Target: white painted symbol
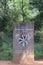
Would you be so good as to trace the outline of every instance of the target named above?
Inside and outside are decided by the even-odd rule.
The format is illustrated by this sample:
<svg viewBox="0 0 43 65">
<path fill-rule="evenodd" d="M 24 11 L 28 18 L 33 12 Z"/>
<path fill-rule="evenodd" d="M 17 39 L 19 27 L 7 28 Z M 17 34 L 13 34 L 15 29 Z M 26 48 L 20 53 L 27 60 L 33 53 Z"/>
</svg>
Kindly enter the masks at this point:
<svg viewBox="0 0 43 65">
<path fill-rule="evenodd" d="M 25 48 L 26 46 L 31 38 L 32 38 L 32 34 L 31 36 L 29 33 L 25 35 L 21 34 L 23 35 L 17 34 L 16 33 L 16 38 L 18 43 L 23 45 Z"/>
</svg>

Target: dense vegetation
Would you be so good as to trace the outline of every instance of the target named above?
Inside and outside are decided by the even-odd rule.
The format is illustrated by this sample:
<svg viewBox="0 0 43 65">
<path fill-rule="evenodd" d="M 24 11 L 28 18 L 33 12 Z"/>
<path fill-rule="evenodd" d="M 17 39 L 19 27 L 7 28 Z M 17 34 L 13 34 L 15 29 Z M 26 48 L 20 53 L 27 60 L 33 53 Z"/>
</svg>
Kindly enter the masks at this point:
<svg viewBox="0 0 43 65">
<path fill-rule="evenodd" d="M 35 34 L 35 58 L 41 58 L 41 55 L 43 58 L 43 52 L 42 54 L 43 48 L 43 0 L 0 0 L 0 59 L 11 59 L 12 57 L 12 48 L 13 50 L 12 46 L 13 48 L 12 42 L 13 44 L 13 23 L 16 22 L 26 22 L 29 21 L 27 22 L 31 21 L 29 20 L 34 21 L 35 26 L 34 24 L 35 33 L 34 36 Z M 42 43 L 41 44 L 41 42 L 42 42 Z"/>
<path fill-rule="evenodd" d="M 35 28 L 34 26 L 35 30 L 35 48 L 34 46 L 35 50 L 35 59 L 43 59 L 43 0 L 30 0 L 31 7 L 32 6 L 34 6 L 32 7 L 38 9 L 39 13 L 40 14 L 36 16 L 35 19 Z"/>
</svg>

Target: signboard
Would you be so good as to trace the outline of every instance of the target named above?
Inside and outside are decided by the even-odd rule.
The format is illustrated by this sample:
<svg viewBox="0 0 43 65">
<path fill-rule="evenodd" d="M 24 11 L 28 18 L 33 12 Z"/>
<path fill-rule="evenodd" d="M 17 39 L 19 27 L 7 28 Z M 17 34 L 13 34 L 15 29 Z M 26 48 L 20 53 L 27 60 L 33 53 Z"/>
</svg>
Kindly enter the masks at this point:
<svg viewBox="0 0 43 65">
<path fill-rule="evenodd" d="M 13 60 L 15 63 L 26 63 L 26 61 L 30 62 L 28 61 L 33 61 L 34 59 L 34 37 L 33 32 L 34 34 L 33 29 L 33 28 L 24 27 L 16 28 L 15 26 L 13 34 Z M 24 26 L 25 26 L 25 25 L 24 24 Z M 23 62 L 23 61 L 24 61 L 25 62 Z"/>
</svg>

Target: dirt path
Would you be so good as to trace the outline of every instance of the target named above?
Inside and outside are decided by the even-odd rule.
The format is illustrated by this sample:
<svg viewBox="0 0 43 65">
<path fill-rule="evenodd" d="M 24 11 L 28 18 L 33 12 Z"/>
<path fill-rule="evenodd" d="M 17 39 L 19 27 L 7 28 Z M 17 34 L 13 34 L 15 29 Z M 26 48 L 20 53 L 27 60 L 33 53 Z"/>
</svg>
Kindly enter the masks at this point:
<svg viewBox="0 0 43 65">
<path fill-rule="evenodd" d="M 0 61 L 0 65 L 25 65 L 23 64 L 15 64 L 11 61 Z M 43 61 L 34 61 L 34 63 L 30 64 L 30 63 L 27 65 L 43 65 Z"/>
</svg>

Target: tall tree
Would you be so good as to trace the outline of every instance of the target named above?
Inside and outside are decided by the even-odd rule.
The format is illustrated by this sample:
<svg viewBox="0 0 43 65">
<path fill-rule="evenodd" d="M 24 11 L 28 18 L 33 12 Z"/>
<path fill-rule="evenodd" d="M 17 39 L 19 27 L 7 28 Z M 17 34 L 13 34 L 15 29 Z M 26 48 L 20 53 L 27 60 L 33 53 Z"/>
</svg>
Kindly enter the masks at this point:
<svg viewBox="0 0 43 65">
<path fill-rule="evenodd" d="M 9 9 L 14 11 L 11 12 L 13 12 L 12 16 L 13 14 L 13 20 L 17 22 L 17 21 L 22 22 L 23 21 L 23 17 L 24 17 L 24 21 L 28 21 L 33 18 L 37 15 L 38 11 L 37 9 L 32 9 L 31 11 L 29 0 L 12 0 L 8 2 Z M 36 12 L 35 13 L 35 11 L 36 11 Z M 33 16 L 33 14 L 34 14 L 34 15 Z"/>
</svg>

